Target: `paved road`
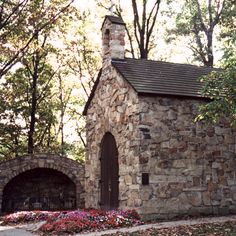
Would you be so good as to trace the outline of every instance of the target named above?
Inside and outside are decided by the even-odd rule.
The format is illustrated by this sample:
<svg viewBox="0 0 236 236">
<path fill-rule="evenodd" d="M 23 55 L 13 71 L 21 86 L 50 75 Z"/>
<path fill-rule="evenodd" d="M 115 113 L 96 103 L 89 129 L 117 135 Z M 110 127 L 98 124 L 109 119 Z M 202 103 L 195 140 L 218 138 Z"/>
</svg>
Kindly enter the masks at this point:
<svg viewBox="0 0 236 236">
<path fill-rule="evenodd" d="M 24 229 L 8 228 L 7 230 L 4 226 L 4 228 L 0 227 L 0 236 L 34 236 L 32 235 L 36 236 L 35 235 Z"/>
<path fill-rule="evenodd" d="M 30 224 L 14 226 L 0 226 L 0 236 L 34 236 L 37 234 L 31 233 L 34 231 L 38 229 L 44 222 L 40 222 L 38 223 Z"/>
</svg>

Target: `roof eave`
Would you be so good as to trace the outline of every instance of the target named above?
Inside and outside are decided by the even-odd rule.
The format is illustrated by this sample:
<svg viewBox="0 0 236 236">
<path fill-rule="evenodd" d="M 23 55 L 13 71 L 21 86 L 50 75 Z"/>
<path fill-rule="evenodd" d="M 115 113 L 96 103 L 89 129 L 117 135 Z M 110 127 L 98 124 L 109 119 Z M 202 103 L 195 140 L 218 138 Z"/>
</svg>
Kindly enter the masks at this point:
<svg viewBox="0 0 236 236">
<path fill-rule="evenodd" d="M 208 97 L 205 97 L 199 94 L 200 95 L 182 95 L 176 94 L 160 93 L 154 93 L 142 92 L 138 92 L 139 97 L 140 96 L 144 96 L 157 97 L 157 96 L 164 97 L 178 98 L 189 99 L 195 99 L 200 100 L 211 101 L 212 99 Z"/>
</svg>

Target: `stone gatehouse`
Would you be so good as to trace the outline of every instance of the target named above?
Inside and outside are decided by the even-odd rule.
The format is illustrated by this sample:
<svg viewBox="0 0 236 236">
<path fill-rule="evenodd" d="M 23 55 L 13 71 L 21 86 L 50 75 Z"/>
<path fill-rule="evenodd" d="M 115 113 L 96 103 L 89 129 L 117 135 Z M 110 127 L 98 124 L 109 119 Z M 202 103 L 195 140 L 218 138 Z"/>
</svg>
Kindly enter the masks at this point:
<svg viewBox="0 0 236 236">
<path fill-rule="evenodd" d="M 121 19 L 113 16 L 106 16 L 102 27 L 103 47 L 103 65 L 88 101 L 85 107 L 87 139 L 87 153 L 85 171 L 86 207 L 100 207 L 106 209 L 118 207 L 124 209 L 133 208 L 147 217 L 170 218 L 181 215 L 214 214 L 221 214 L 236 213 L 236 131 L 225 122 L 215 126 L 208 125 L 201 122 L 193 122 L 198 110 L 198 106 L 209 101 L 200 94 L 201 85 L 198 79 L 200 76 L 208 74 L 211 70 L 207 68 L 189 65 L 156 61 L 128 59 L 124 57 L 124 51 L 125 24 Z"/>
<path fill-rule="evenodd" d="M 35 155 L 28 155 L 5 161 L 0 162 L 0 174 L 1 172 L 0 181 L 0 213 L 17 211 L 20 210 L 56 210 L 75 209 L 79 207 L 84 207 L 84 165 L 68 158 L 56 155 L 44 154 L 39 154 Z"/>
</svg>

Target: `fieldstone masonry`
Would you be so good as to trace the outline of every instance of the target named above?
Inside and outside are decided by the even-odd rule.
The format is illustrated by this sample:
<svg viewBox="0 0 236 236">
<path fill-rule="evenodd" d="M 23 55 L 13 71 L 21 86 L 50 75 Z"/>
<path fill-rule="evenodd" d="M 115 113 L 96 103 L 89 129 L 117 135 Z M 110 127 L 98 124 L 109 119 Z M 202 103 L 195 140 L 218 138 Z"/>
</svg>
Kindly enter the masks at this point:
<svg viewBox="0 0 236 236">
<path fill-rule="evenodd" d="M 150 185 L 140 188 L 140 196 L 142 203 L 139 210 L 144 214 L 151 215 L 159 214 L 157 215 L 162 218 L 171 218 L 178 215 L 215 214 L 223 214 L 236 213 L 236 178 L 235 174 L 236 160 L 236 130 L 230 128 L 227 122 L 223 122 L 218 126 L 207 125 L 201 122 L 193 122 L 198 110 L 198 106 L 205 102 L 200 100 L 175 98 L 151 97 L 146 97 L 140 96 L 139 99 L 140 110 L 139 115 L 139 124 L 138 128 L 142 134 L 139 159 L 140 169 L 140 173 L 146 172 L 150 174 Z"/>
<path fill-rule="evenodd" d="M 93 97 L 86 112 L 87 120 L 86 126 L 87 134 L 87 156 L 85 168 L 86 207 L 99 207 L 100 195 L 100 151 L 102 138 L 108 131 L 114 136 L 116 141 L 119 155 L 119 207 L 123 209 L 133 208 L 148 218 L 171 218 L 182 215 L 215 214 L 223 214 L 236 213 L 236 130 L 229 127 L 227 121 L 215 126 L 208 125 L 201 122 L 194 122 L 199 105 L 206 102 L 202 99 L 196 99 L 176 97 L 140 96 L 113 66 L 110 59 L 105 56 L 101 76 Z M 110 33 L 117 35 L 112 38 L 121 39 L 117 43 L 118 47 L 123 44 L 123 34 L 118 30 L 125 26 L 113 24 L 106 19 L 102 30 L 106 33 L 106 27 L 110 29 Z M 143 175 L 149 179 L 144 186 Z M 121 60 L 124 55 L 120 52 Z"/>
<path fill-rule="evenodd" d="M 140 198 L 135 196 L 139 193 L 140 186 L 137 181 L 137 173 L 139 173 L 139 157 L 140 131 L 137 129 L 139 121 L 138 110 L 138 98 L 131 86 L 124 81 L 117 73 L 114 68 L 109 67 L 109 72 L 105 71 L 97 88 L 95 96 L 87 113 L 87 153 L 85 169 L 85 176 L 86 180 L 85 184 L 86 194 L 86 207 L 99 207 L 100 189 L 99 180 L 101 179 L 100 166 L 100 150 L 102 138 L 106 132 L 112 133 L 115 137 L 119 155 L 119 177 L 120 185 L 119 189 L 120 193 L 120 205 L 122 208 L 131 207 L 134 201 L 136 205 L 140 203 Z"/>
<path fill-rule="evenodd" d="M 72 205 L 67 208 L 74 207 L 84 207 L 84 166 L 77 162 L 68 158 L 56 155 L 44 154 L 38 154 L 36 155 L 30 155 L 19 157 L 6 161 L 0 162 L 0 207 L 1 205 L 0 211 L 1 213 L 2 205 L 2 201 L 4 189 L 6 188 L 7 184 L 14 180 L 19 176 L 26 173 L 35 171 L 37 172 L 37 175 L 40 175 L 40 170 L 48 172 L 50 175 L 50 169 L 52 173 L 52 177 L 48 181 L 48 186 L 46 183 L 45 188 L 50 186 L 54 186 L 58 181 L 62 183 L 67 183 L 71 182 L 71 185 L 75 186 L 75 200 L 76 205 L 72 206 Z M 31 173 L 32 178 L 26 180 L 25 186 L 33 186 L 33 182 L 30 182 L 36 180 L 37 176 L 34 177 Z M 64 186 L 68 191 L 72 191 L 72 187 Z M 53 177 L 55 171 L 56 175 L 54 176 L 61 179 L 58 180 Z M 39 202 L 38 208 L 40 209 L 41 206 Z M 58 200 L 60 197 L 58 193 Z M 43 175 L 45 176 L 45 172 Z M 54 190 L 57 191 L 57 189 Z"/>
<path fill-rule="evenodd" d="M 103 60 L 103 68 L 110 65 L 111 61 L 111 59 L 124 59 L 125 49 L 125 24 L 121 22 L 118 24 L 114 24 L 108 19 L 104 21 L 102 29 L 102 40 L 103 48 L 102 46 Z"/>
</svg>

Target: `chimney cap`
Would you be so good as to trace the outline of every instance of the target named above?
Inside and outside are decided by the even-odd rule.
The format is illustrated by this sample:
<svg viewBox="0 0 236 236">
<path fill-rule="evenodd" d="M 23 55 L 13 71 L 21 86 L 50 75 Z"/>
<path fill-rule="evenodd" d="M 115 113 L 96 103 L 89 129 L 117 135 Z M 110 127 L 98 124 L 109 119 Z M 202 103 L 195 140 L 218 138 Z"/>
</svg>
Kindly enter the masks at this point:
<svg viewBox="0 0 236 236">
<path fill-rule="evenodd" d="M 121 17 L 114 16 L 110 15 L 106 15 L 102 25 L 102 28 L 105 22 L 107 18 L 108 19 L 111 21 L 111 23 L 116 24 L 122 25 L 126 25 Z"/>
</svg>

